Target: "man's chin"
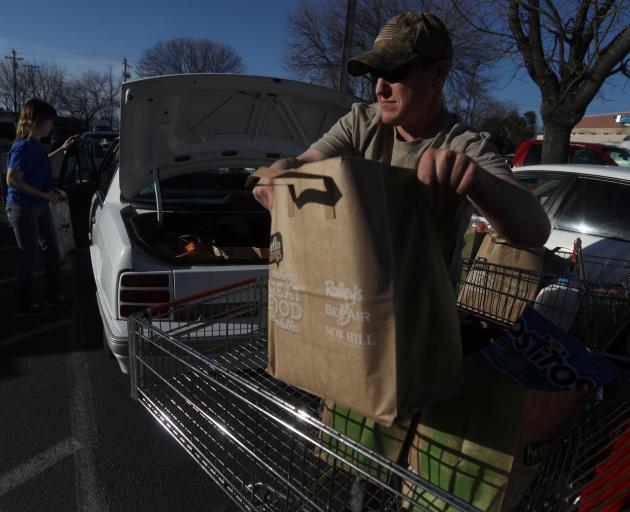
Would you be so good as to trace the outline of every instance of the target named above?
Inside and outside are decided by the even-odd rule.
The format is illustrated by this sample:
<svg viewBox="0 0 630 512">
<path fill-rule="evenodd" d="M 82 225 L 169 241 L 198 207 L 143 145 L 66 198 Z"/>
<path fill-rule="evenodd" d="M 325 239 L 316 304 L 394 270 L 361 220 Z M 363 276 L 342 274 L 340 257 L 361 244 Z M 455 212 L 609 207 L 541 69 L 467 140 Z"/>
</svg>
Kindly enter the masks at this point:
<svg viewBox="0 0 630 512">
<path fill-rule="evenodd" d="M 391 125 L 395 125 L 398 119 L 398 116 L 391 113 L 385 112 L 382 111 L 381 120 L 382 124 L 389 126 Z"/>
</svg>

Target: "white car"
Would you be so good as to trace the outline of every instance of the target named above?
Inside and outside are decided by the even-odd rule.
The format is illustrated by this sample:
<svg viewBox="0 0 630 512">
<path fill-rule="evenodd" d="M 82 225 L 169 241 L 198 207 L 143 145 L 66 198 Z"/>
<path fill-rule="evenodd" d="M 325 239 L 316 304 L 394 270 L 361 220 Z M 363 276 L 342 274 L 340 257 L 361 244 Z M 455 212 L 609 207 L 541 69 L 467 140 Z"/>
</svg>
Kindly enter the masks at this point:
<svg viewBox="0 0 630 512">
<path fill-rule="evenodd" d="M 355 98 L 329 89 L 297 82 L 264 77 L 217 74 L 197 74 L 157 77 L 123 84 L 120 139 L 112 145 L 102 164 L 90 212 L 90 252 L 105 342 L 118 361 L 122 371 L 127 372 L 128 345 L 127 318 L 132 312 L 202 291 L 266 273 L 271 216 L 252 197 L 251 190 L 245 188 L 245 179 L 258 167 L 284 157 L 300 154 L 350 108 Z"/>
<path fill-rule="evenodd" d="M 630 170 L 621 167 L 607 166 L 571 165 L 550 164 L 546 165 L 526 166 L 513 169 L 514 176 L 519 182 L 524 184 L 539 198 L 551 221 L 552 227 L 551 234 L 546 244 L 547 249 L 565 248 L 571 250 L 576 239 L 580 237 L 584 256 L 602 260 L 607 258 L 613 261 L 619 261 L 619 265 L 591 265 L 587 267 L 588 275 L 584 276 L 589 280 L 604 282 L 616 282 L 622 280 L 630 270 L 622 263 L 630 261 L 630 216 L 625 213 L 630 203 Z"/>
</svg>

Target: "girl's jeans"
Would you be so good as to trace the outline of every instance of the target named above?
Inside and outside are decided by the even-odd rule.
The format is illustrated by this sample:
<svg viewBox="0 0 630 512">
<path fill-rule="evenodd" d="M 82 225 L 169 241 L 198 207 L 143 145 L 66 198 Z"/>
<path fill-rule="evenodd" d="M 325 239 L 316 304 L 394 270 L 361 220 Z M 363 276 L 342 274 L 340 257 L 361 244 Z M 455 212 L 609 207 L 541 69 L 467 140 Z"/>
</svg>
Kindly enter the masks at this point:
<svg viewBox="0 0 630 512">
<path fill-rule="evenodd" d="M 62 283 L 57 235 L 50 210 L 47 206 L 35 208 L 8 204 L 7 209 L 8 219 L 13 228 L 19 250 L 19 261 L 16 282 L 15 296 L 18 308 L 26 306 L 38 301 L 33 301 L 32 277 L 38 262 L 40 246 L 44 254 L 47 285 L 46 292 L 48 298 L 56 297 L 62 290 Z"/>
</svg>

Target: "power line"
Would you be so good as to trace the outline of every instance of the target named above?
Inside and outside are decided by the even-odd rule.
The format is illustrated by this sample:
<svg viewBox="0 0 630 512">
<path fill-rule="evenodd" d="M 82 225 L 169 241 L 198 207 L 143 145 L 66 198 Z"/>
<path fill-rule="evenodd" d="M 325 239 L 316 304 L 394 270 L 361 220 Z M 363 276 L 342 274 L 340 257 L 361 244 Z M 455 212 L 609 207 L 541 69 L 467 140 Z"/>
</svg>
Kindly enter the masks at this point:
<svg viewBox="0 0 630 512">
<path fill-rule="evenodd" d="M 74 52 L 65 52 L 51 51 L 43 49 L 22 49 L 19 51 L 23 54 L 31 54 L 36 55 L 55 56 L 60 57 L 79 58 L 88 57 L 101 59 L 114 60 L 118 60 L 121 58 L 120 56 L 104 55 L 84 53 Z M 12 48 L 0 48 L 0 50 L 9 50 Z"/>
</svg>

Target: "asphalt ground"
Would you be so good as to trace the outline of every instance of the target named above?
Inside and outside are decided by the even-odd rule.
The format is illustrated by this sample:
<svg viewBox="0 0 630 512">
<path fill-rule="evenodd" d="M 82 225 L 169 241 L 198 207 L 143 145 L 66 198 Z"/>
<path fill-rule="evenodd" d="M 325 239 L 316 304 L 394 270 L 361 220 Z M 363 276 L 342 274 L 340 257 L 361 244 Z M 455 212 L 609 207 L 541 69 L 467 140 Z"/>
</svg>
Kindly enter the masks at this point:
<svg viewBox="0 0 630 512">
<path fill-rule="evenodd" d="M 96 303 L 88 249 L 84 248 L 64 258 L 64 269 L 68 294 L 74 301 L 70 311 L 54 311 L 37 319 L 18 319 L 12 316 L 13 305 L 11 300 L 18 254 L 12 232 L 3 211 L 0 215 L 0 415 L 0 512 L 117 512 L 206 511 L 223 512 L 230 503 L 228 499 L 141 406 L 129 399 L 129 378 L 120 372 L 116 363 L 102 348 L 102 329 Z M 43 274 L 35 277 L 43 292 Z"/>
</svg>

